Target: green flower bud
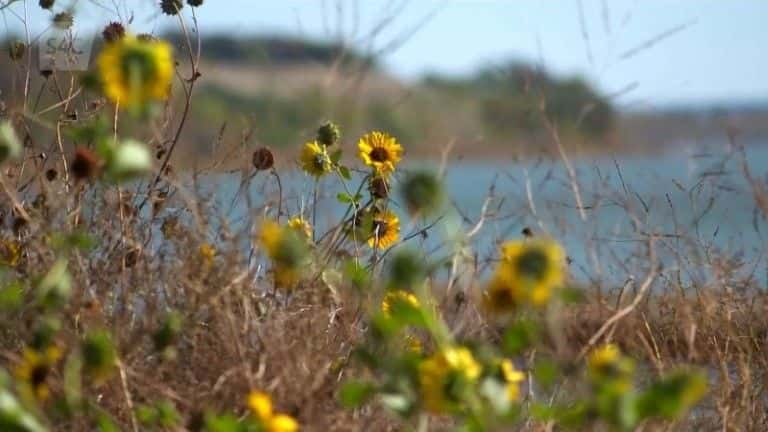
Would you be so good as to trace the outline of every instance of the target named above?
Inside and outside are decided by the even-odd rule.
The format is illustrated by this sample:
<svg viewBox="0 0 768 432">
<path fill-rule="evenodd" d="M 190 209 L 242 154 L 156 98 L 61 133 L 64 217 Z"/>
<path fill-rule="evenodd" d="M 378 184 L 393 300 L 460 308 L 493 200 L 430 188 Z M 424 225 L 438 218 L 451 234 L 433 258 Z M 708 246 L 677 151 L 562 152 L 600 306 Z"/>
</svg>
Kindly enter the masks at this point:
<svg viewBox="0 0 768 432">
<path fill-rule="evenodd" d="M 326 122 L 318 128 L 317 133 L 317 141 L 321 144 L 325 146 L 330 146 L 335 144 L 339 141 L 341 134 L 339 127 L 335 124 L 331 122 Z"/>
<path fill-rule="evenodd" d="M 116 180 L 124 180 L 141 175 L 149 171 L 152 167 L 152 156 L 150 152 L 144 144 L 135 140 L 129 139 L 122 142 L 112 149 L 111 153 L 107 163 L 107 172 Z"/>
<path fill-rule="evenodd" d="M 409 211 L 413 214 L 418 214 L 425 215 L 433 212 L 437 210 L 443 205 L 444 195 L 442 184 L 434 173 L 427 171 L 416 171 L 408 174 L 402 184 L 401 193 L 403 199 Z"/>
<path fill-rule="evenodd" d="M 113 371 L 116 364 L 117 357 L 115 348 L 109 334 L 104 331 L 99 331 L 88 334 L 82 342 L 81 350 L 84 372 L 89 375 L 97 381 L 102 381 L 108 378 Z"/>
<path fill-rule="evenodd" d="M 10 122 L 6 120 L 0 123 L 0 163 L 10 158 L 16 158 L 20 156 L 22 151 L 22 145 L 13 127 Z"/>
</svg>

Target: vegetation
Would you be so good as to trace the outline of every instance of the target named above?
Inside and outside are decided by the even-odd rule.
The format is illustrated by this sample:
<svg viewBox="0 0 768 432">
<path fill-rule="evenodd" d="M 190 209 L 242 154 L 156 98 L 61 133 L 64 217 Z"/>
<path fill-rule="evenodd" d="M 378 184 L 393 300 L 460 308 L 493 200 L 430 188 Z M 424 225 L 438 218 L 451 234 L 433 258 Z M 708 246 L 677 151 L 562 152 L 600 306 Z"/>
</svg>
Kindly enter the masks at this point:
<svg viewBox="0 0 768 432">
<path fill-rule="evenodd" d="M 498 237 L 491 257 L 476 252 L 478 233 L 506 217 L 502 201 L 492 188 L 478 216 L 458 215 L 438 172 L 405 168 L 409 150 L 398 133 L 378 128 L 358 134 L 335 122 L 312 123 L 311 115 L 292 117 L 288 107 L 272 120 L 282 132 L 304 137 L 294 165 L 311 189 L 293 197 L 282 182 L 292 171 L 267 146 L 249 147 L 247 128 L 233 147 L 250 161 L 229 209 L 204 193 L 211 171 L 173 172 L 170 162 L 188 126 L 217 131 L 219 126 L 189 116 L 207 95 L 196 88 L 204 72 L 190 35 L 200 30 L 184 32 L 184 49 L 172 56 L 167 43 L 152 37 L 117 31 L 114 23 L 93 71 L 79 81 L 67 70 L 41 86 L 57 98 L 50 104 L 33 100 L 23 55 L 14 50 L 11 85 L 0 119 L 0 321 L 0 429 L 11 431 L 166 431 L 427 430 L 762 430 L 768 421 L 766 397 L 768 295 L 738 260 L 711 249 L 700 251 L 696 235 L 674 233 L 684 246 L 667 244 L 669 236 L 646 227 L 626 184 L 614 201 L 639 228 L 622 286 L 594 275 L 580 282 L 562 243 L 537 229 Z M 578 82 L 556 83 L 547 77 L 538 96 L 548 103 L 524 129 L 542 124 L 569 166 L 558 128 L 588 123 L 599 134 L 602 120 L 586 121 L 588 109 L 575 118 L 570 109 L 595 96 Z M 744 161 L 744 172 L 761 218 L 768 217 L 767 197 Z M 332 196 L 338 214 L 326 228 L 317 222 L 321 196 Z M 168 16 L 204 3 L 198 0 L 164 0 L 159 7 Z M 702 254 L 713 278 L 684 277 Z M 588 223 L 576 174 L 569 181 L 584 225 Z M 661 266 L 663 253 L 677 253 L 681 268 L 671 271 Z M 434 83 L 463 93 L 465 85 Z M 229 154 L 213 152 L 214 166 Z M 258 187 L 264 199 L 254 200 L 250 192 Z M 589 111 L 610 117 L 610 108 Z M 505 77 L 499 84 L 520 88 Z"/>
</svg>

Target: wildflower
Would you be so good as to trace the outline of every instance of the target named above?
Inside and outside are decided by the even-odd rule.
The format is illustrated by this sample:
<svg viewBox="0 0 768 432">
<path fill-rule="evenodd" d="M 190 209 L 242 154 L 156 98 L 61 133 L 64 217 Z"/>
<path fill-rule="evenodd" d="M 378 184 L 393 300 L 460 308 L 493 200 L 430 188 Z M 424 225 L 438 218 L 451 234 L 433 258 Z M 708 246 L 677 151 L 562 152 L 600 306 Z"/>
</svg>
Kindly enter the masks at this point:
<svg viewBox="0 0 768 432">
<path fill-rule="evenodd" d="M 369 181 L 368 188 L 369 192 L 373 198 L 380 199 L 386 199 L 389 195 L 389 191 L 390 185 L 384 177 L 380 176 L 373 176 Z"/>
<path fill-rule="evenodd" d="M 368 245 L 372 248 L 386 248 L 392 245 L 398 240 L 400 229 L 400 221 L 396 214 L 388 210 L 386 211 L 372 211 L 367 214 L 360 223 L 359 230 L 362 238 L 367 241 Z"/>
<path fill-rule="evenodd" d="M 331 146 L 335 144 L 339 141 L 341 133 L 339 127 L 335 124 L 331 122 L 326 122 L 318 128 L 317 133 L 317 142 L 325 146 Z"/>
<path fill-rule="evenodd" d="M 287 226 L 299 233 L 308 239 L 312 237 L 312 227 L 310 223 L 305 220 L 300 216 L 296 216 L 288 220 Z"/>
<path fill-rule="evenodd" d="M 596 385 L 602 388 L 608 388 L 617 393 L 626 393 L 631 387 L 635 366 L 633 361 L 630 357 L 623 356 L 618 346 L 614 344 L 607 344 L 592 351 L 587 360 L 588 372 L 591 381 Z"/>
<path fill-rule="evenodd" d="M 254 415 L 264 428 L 265 432 L 294 432 L 299 430 L 298 422 L 293 418 L 284 414 L 275 414 L 273 411 L 273 405 L 270 396 L 265 393 L 257 391 L 252 391 L 248 397 L 248 406 Z"/>
<path fill-rule="evenodd" d="M 97 61 L 99 74 L 106 96 L 114 102 L 132 108 L 140 107 L 150 101 L 165 100 L 168 96 L 173 76 L 173 67 L 174 63 L 172 49 L 168 43 L 160 41 L 141 39 L 130 36 L 126 36 L 118 41 L 107 44 L 100 54 Z"/>
<path fill-rule="evenodd" d="M 54 26 L 59 29 L 63 30 L 67 30 L 71 28 L 74 24 L 74 17 L 71 13 L 67 12 L 61 12 L 54 15 L 52 21 Z"/>
<path fill-rule="evenodd" d="M 168 15 L 176 15 L 183 8 L 183 4 L 182 0 L 161 0 L 160 4 L 162 12 Z"/>
<path fill-rule="evenodd" d="M 270 149 L 266 147 L 262 147 L 253 152 L 252 159 L 252 163 L 255 169 L 261 171 L 271 169 L 274 165 L 274 156 Z"/>
<path fill-rule="evenodd" d="M 111 22 L 104 28 L 102 32 L 102 36 L 107 43 L 115 42 L 120 40 L 124 37 L 126 33 L 125 28 L 121 23 L 117 22 Z"/>
<path fill-rule="evenodd" d="M 16 158 L 20 156 L 22 151 L 23 146 L 16 133 L 10 121 L 6 120 L 0 123 L 0 163 L 10 158 Z"/>
<path fill-rule="evenodd" d="M 140 175 L 150 170 L 152 166 L 152 157 L 149 151 L 144 144 L 136 140 L 131 139 L 127 139 L 116 145 L 109 154 L 106 166 L 107 172 L 113 176 L 116 180 L 121 180 Z"/>
<path fill-rule="evenodd" d="M 517 370 L 511 360 L 507 359 L 500 360 L 499 366 L 502 378 L 506 385 L 507 396 L 510 401 L 516 401 L 520 399 L 520 386 L 519 384 L 525 380 L 525 375 L 522 371 Z"/>
<path fill-rule="evenodd" d="M 76 180 L 85 180 L 94 177 L 99 168 L 100 162 L 98 156 L 88 149 L 80 147 L 76 149 L 74 157 L 70 165 L 70 169 Z"/>
<path fill-rule="evenodd" d="M 102 382 L 108 378 L 113 371 L 117 361 L 117 354 L 113 343 L 108 333 L 101 331 L 98 331 L 87 334 L 81 345 L 81 351 L 83 363 L 83 370 L 93 378 L 97 383 Z"/>
<path fill-rule="evenodd" d="M 12 240 L 0 240 L 0 266 L 15 267 L 17 266 L 21 258 L 21 248 L 20 244 L 16 241 Z"/>
<path fill-rule="evenodd" d="M 419 365 L 418 370 L 420 391 L 425 409 L 436 413 L 452 411 L 460 407 L 463 394 L 467 386 L 475 382 L 482 373 L 481 365 L 475 360 L 470 350 L 464 347 L 449 347 L 424 360 Z"/>
<path fill-rule="evenodd" d="M 317 178 L 318 178 L 330 172 L 332 167 L 331 162 L 326 150 L 316 141 L 312 141 L 305 144 L 300 157 L 302 169 L 307 173 Z"/>
<path fill-rule="evenodd" d="M 49 397 L 50 391 L 46 381 L 54 367 L 61 357 L 62 353 L 60 349 L 54 345 L 41 350 L 25 349 L 22 362 L 18 366 L 15 371 L 15 376 L 30 389 L 37 400 L 44 401 Z"/>
<path fill-rule="evenodd" d="M 306 238 L 303 238 L 295 229 L 288 227 L 283 227 L 272 221 L 268 221 L 263 224 L 259 239 L 260 243 L 273 263 L 273 271 L 276 285 L 283 287 L 291 287 L 297 283 L 300 278 L 302 271 L 302 266 L 307 254 Z"/>
<path fill-rule="evenodd" d="M 248 406 L 260 421 L 266 421 L 273 416 L 273 408 L 271 398 L 265 393 L 257 391 L 252 391 L 248 397 Z"/>
<path fill-rule="evenodd" d="M 207 243 L 202 243 L 198 249 L 198 253 L 202 261 L 203 267 L 207 269 L 211 267 L 216 254 L 215 248 L 211 245 Z"/>
<path fill-rule="evenodd" d="M 15 62 L 21 60 L 24 56 L 26 52 L 26 44 L 19 40 L 11 42 L 8 48 L 10 59 Z"/>
<path fill-rule="evenodd" d="M 562 249 L 556 242 L 548 240 L 538 240 L 534 241 L 513 241 L 505 243 L 502 247 L 502 261 L 492 279 L 486 292 L 486 305 L 494 310 L 501 311 L 507 310 L 521 304 L 530 304 L 537 307 L 545 306 L 555 290 L 561 287 L 564 282 L 564 273 L 563 269 L 564 253 Z"/>
<path fill-rule="evenodd" d="M 434 173 L 427 171 L 415 171 L 408 174 L 402 183 L 401 191 L 401 195 L 406 206 L 411 214 L 427 214 L 436 210 L 442 205 L 444 196 L 441 182 Z"/>
<path fill-rule="evenodd" d="M 266 426 L 267 432 L 295 432 L 299 430 L 299 425 L 297 421 L 292 417 L 284 414 L 277 414 L 270 419 Z"/>
<path fill-rule="evenodd" d="M 403 150 L 401 146 L 394 137 L 382 132 L 375 131 L 362 136 L 358 143 L 359 154 L 361 159 L 366 165 L 372 167 L 377 174 L 386 176 L 390 173 L 394 172 L 396 164 L 401 160 Z"/>
<path fill-rule="evenodd" d="M 415 295 L 409 292 L 402 290 L 395 290 L 387 293 L 384 297 L 381 304 L 381 310 L 385 315 L 389 315 L 393 307 L 397 307 L 396 304 L 404 304 L 416 308 L 420 307 L 420 303 Z"/>
</svg>

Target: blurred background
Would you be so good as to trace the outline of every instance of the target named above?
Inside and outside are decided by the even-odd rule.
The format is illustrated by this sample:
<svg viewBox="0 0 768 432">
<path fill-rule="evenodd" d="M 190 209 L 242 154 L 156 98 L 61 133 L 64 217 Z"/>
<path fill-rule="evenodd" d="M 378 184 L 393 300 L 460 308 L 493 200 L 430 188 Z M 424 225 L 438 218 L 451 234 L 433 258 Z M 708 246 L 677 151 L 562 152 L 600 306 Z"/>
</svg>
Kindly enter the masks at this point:
<svg viewBox="0 0 768 432">
<path fill-rule="evenodd" d="M 303 142 L 320 120 L 331 118 L 345 126 L 349 137 L 369 128 L 386 129 L 400 137 L 412 155 L 432 159 L 450 144 L 453 157 L 487 158 L 528 156 L 552 153 L 545 121 L 552 121 L 573 153 L 652 153 L 685 150 L 723 138 L 727 128 L 740 131 L 745 142 L 758 142 L 767 134 L 768 58 L 763 54 L 768 38 L 763 21 L 768 15 L 768 3 L 763 1 L 565 0 L 540 1 L 480 0 L 291 0 L 264 2 L 229 0 L 207 1 L 192 18 L 192 7 L 183 11 L 186 18 L 197 20 L 202 46 L 203 74 L 192 115 L 206 122 L 191 122 L 186 144 L 196 154 L 206 156 L 223 133 L 234 140 L 246 128 L 252 131 L 252 139 L 277 148 L 295 148 Z M 75 17 L 74 31 L 99 43 L 98 33 L 109 21 L 122 21 L 133 33 L 148 33 L 173 39 L 179 52 L 184 52 L 178 18 L 161 14 L 155 0 L 119 1 L 58 1 L 50 13 L 32 4 L 2 11 L 6 34 L 25 37 L 24 21 L 29 22 L 30 39 L 44 40 L 55 12 L 70 11 Z"/>
<path fill-rule="evenodd" d="M 765 29 L 768 2 L 757 0 L 727 2 L 720 0 L 290 0 L 255 2 L 251 0 L 206 0 L 200 8 L 183 7 L 182 18 L 162 14 L 156 1 L 97 0 L 57 1 L 52 11 L 43 11 L 31 0 L 17 0 L 0 12 L 7 40 L 45 41 L 63 11 L 75 17 L 71 31 L 100 48 L 102 28 L 113 20 L 123 23 L 133 34 L 146 33 L 173 41 L 182 70 L 190 70 L 185 28 L 194 52 L 201 45 L 201 77 L 194 90 L 190 118 L 172 162 L 174 169 L 200 168 L 248 176 L 252 149 L 269 145 L 278 155 L 278 167 L 294 168 L 296 152 L 324 119 L 341 124 L 346 157 L 355 157 L 355 141 L 365 130 L 385 130 L 396 136 L 406 149 L 406 164 L 446 162 L 441 169 L 458 220 L 471 225 L 484 213 L 491 227 L 483 231 L 479 250 L 492 257 L 498 241 L 530 227 L 562 240 L 584 279 L 622 273 L 638 257 L 636 248 L 654 234 L 665 239 L 669 260 L 702 262 L 685 277 L 706 279 L 709 271 L 724 264 L 750 275 L 766 267 L 765 210 L 758 209 L 768 180 L 763 168 L 768 165 L 768 33 Z M 291 205 L 301 212 L 312 182 L 293 169 L 296 179 L 287 183 L 296 192 Z M 223 203 L 243 185 L 236 175 L 215 180 Z M 181 90 L 167 110 L 169 121 L 177 120 L 184 102 Z M 57 100 L 40 77 L 33 77 L 43 99 Z M 21 72 L 0 74 L 0 88 L 10 88 Z M 144 124 L 121 124 L 121 130 L 143 131 Z M 335 194 L 321 195 L 334 208 Z M 4 56 L 2 71 L 14 71 Z"/>
</svg>

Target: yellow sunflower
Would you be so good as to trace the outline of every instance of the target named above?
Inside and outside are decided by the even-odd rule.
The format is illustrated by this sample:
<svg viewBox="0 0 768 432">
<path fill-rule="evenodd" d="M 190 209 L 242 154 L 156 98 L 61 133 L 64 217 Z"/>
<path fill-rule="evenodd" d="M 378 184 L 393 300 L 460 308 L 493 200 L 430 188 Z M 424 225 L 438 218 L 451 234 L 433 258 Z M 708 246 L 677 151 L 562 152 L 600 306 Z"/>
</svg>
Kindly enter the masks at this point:
<svg viewBox="0 0 768 432">
<path fill-rule="evenodd" d="M 301 167 L 306 173 L 316 177 L 320 177 L 330 172 L 332 168 L 330 158 L 325 147 L 320 144 L 316 141 L 306 142 L 303 148 L 300 157 Z"/>
<path fill-rule="evenodd" d="M 388 210 L 383 212 L 372 213 L 370 223 L 364 223 L 365 235 L 369 247 L 382 249 L 387 248 L 392 245 L 398 240 L 400 231 L 400 221 L 396 214 Z"/>
<path fill-rule="evenodd" d="M 281 226 L 273 221 L 265 221 L 262 226 L 258 241 L 272 262 L 273 266 L 272 270 L 275 278 L 276 285 L 283 287 L 292 287 L 301 279 L 304 261 L 308 254 L 307 239 L 303 234 L 288 226 Z"/>
<path fill-rule="evenodd" d="M 100 54 L 97 61 L 98 71 L 106 96 L 114 102 L 127 107 L 139 107 L 151 101 L 166 100 L 169 94 L 174 70 L 173 50 L 170 45 L 165 41 L 139 39 L 132 36 L 126 36 L 117 41 L 107 44 Z"/>
<path fill-rule="evenodd" d="M 506 384 L 507 396 L 510 401 L 518 401 L 521 395 L 520 388 L 520 383 L 525 380 L 525 374 L 521 371 L 516 369 L 512 361 L 508 359 L 503 359 L 499 364 L 502 378 Z"/>
<path fill-rule="evenodd" d="M 501 247 L 502 260 L 493 277 L 487 292 L 486 301 L 493 309 L 502 310 L 526 303 L 538 307 L 546 305 L 554 291 L 562 287 L 565 280 L 564 264 L 565 254 L 561 246 L 554 241 L 546 240 L 524 241 L 509 241 Z"/>
<path fill-rule="evenodd" d="M 21 248 L 20 244 L 16 241 L 12 240 L 2 240 L 0 243 L 0 266 L 15 267 L 17 266 L 21 258 Z"/>
<path fill-rule="evenodd" d="M 381 304 L 381 310 L 385 315 L 389 315 L 395 304 L 406 304 L 416 308 L 421 307 L 418 298 L 412 293 L 402 290 L 396 290 L 394 291 L 389 291 L 384 297 Z"/>
<path fill-rule="evenodd" d="M 482 367 L 474 358 L 471 351 L 464 347 L 449 347 L 421 361 L 418 368 L 420 392 L 424 406 L 427 410 L 436 413 L 452 411 L 461 406 L 461 394 L 464 387 L 473 383 L 479 378 L 482 372 Z"/>
<path fill-rule="evenodd" d="M 358 143 L 359 156 L 366 165 L 372 167 L 377 174 L 386 176 L 390 173 L 394 172 L 396 164 L 401 160 L 403 152 L 402 147 L 395 138 L 383 132 L 374 131 L 362 136 Z"/>
<path fill-rule="evenodd" d="M 26 386 L 30 389 L 35 398 L 41 401 L 45 400 L 49 397 L 50 391 L 46 381 L 54 367 L 62 355 L 61 349 L 53 345 L 41 351 L 32 349 L 25 349 L 22 362 L 16 367 L 14 375 Z"/>
<path fill-rule="evenodd" d="M 248 405 L 252 412 L 263 428 L 265 432 L 295 432 L 299 430 L 299 424 L 293 417 L 283 414 L 273 413 L 273 405 L 270 396 L 263 392 L 255 391 L 249 394 L 248 399 Z"/>
<path fill-rule="evenodd" d="M 615 392 L 619 393 L 623 393 L 630 390 L 635 367 L 634 361 L 629 357 L 624 356 L 618 346 L 614 344 L 607 344 L 592 351 L 587 359 L 588 373 L 592 382 L 604 388 L 609 388 Z"/>
<path fill-rule="evenodd" d="M 312 227 L 310 223 L 305 220 L 300 216 L 296 216 L 288 220 L 288 227 L 289 227 L 309 239 L 312 237 Z"/>
</svg>

